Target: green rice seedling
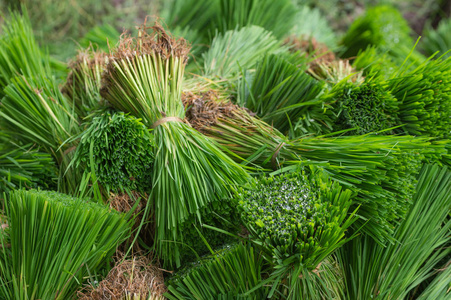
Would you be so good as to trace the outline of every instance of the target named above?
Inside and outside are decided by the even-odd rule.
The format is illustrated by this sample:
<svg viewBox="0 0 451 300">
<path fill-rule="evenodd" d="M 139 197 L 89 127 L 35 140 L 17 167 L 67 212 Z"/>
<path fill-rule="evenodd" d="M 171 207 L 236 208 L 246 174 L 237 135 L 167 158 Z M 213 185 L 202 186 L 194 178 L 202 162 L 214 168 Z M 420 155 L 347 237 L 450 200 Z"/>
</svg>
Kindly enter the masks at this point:
<svg viewBox="0 0 451 300">
<path fill-rule="evenodd" d="M 199 31 L 203 33 L 207 42 L 218 32 L 223 34 L 228 31 L 254 25 L 259 26 L 274 34 L 277 38 L 281 38 L 285 36 L 293 26 L 296 13 L 296 8 L 290 0 L 281 0 L 277 1 L 265 0 L 218 0 L 186 1 L 176 0 L 165 9 L 166 13 L 162 15 L 167 18 L 169 24 L 190 28 Z M 274 22 L 274 20 L 283 20 L 283 22 Z"/>
<path fill-rule="evenodd" d="M 31 143 L 39 146 L 41 150 L 51 155 L 58 167 L 58 190 L 72 193 L 76 191 L 81 179 L 81 170 L 67 169 L 71 159 L 72 151 L 75 149 L 74 144 L 64 143 L 70 138 L 79 133 L 81 129 L 68 101 L 60 91 L 56 82 L 51 78 L 46 77 L 45 74 L 36 74 L 33 78 L 19 77 L 14 78 L 11 83 L 4 90 L 5 96 L 2 100 L 2 105 L 0 109 L 0 120 L 2 128 L 13 136 L 23 144 L 27 144 Z"/>
<path fill-rule="evenodd" d="M 46 153 L 40 152 L 31 145 L 20 146 L 13 142 L 10 137 L 0 132 L 0 193 L 3 194 L 4 192 L 22 187 L 35 187 L 40 186 L 48 188 L 48 187 L 52 187 L 52 180 L 56 180 L 56 169 L 50 155 Z"/>
<path fill-rule="evenodd" d="M 345 49 L 342 56 L 346 58 L 356 56 L 360 51 L 365 49 L 371 45 L 377 46 L 389 52 L 390 56 L 396 60 L 401 64 L 411 51 L 414 43 L 410 35 L 411 30 L 407 22 L 396 8 L 386 5 L 369 8 L 364 15 L 356 20 L 354 22 L 346 33 L 341 42 Z M 420 53 L 413 52 L 411 56 L 413 61 L 421 61 L 424 59 Z"/>
<path fill-rule="evenodd" d="M 186 27 L 177 26 L 170 32 L 176 37 L 181 37 L 185 39 L 189 43 L 191 47 L 190 52 L 190 57 L 193 61 L 191 69 L 193 69 L 193 71 L 197 71 L 197 64 L 201 64 L 201 59 L 200 55 L 206 50 L 209 45 L 203 40 L 201 35 L 199 31 Z M 190 64 L 188 64 L 188 71 L 190 68 Z"/>
<path fill-rule="evenodd" d="M 264 177 L 257 183 L 249 187 L 238 190 L 236 199 L 243 223 L 249 231 L 251 240 L 265 249 L 266 259 L 272 263 L 274 270 L 270 276 L 270 280 L 273 287 L 269 296 L 273 294 L 277 286 L 288 278 L 289 299 L 302 299 L 301 295 L 309 294 L 302 291 L 302 278 L 301 274 L 308 273 L 320 268 L 320 264 L 338 248 L 342 246 L 349 238 L 346 233 L 348 229 L 357 219 L 355 215 L 356 211 L 350 211 L 352 191 L 343 189 L 338 183 L 330 180 L 320 171 L 312 169 L 293 172 L 272 177 Z"/>
<path fill-rule="evenodd" d="M 330 111 L 333 115 L 334 122 L 333 127 L 333 131 L 338 131 L 352 129 L 351 131 L 347 131 L 346 134 L 355 135 L 360 135 L 375 132 L 379 132 L 395 126 L 399 124 L 397 117 L 398 107 L 397 99 L 386 89 L 383 82 L 374 78 L 366 78 L 364 82 L 360 84 L 350 82 L 344 80 L 335 85 L 331 90 L 324 95 L 324 102 L 331 103 L 332 108 Z M 383 134 L 390 134 L 390 131 L 384 131 Z"/>
<path fill-rule="evenodd" d="M 0 273 L 2 271 L 0 292 L 2 299 L 70 299 L 88 274 L 96 272 L 107 265 L 119 243 L 126 238 L 130 230 L 130 224 L 127 216 L 117 213 L 102 205 L 54 192 L 31 190 L 18 190 L 10 193 L 6 202 L 8 222 L 8 230 L 0 232 L 0 235 L 6 235 L 10 245 L 9 249 L 0 248 Z"/>
<path fill-rule="evenodd" d="M 145 26 L 139 32 L 139 38 L 125 37 L 110 59 L 106 76 L 106 84 L 102 95 L 117 109 L 139 117 L 146 126 L 153 128 L 156 146 L 152 182 L 151 200 L 154 206 L 156 218 L 156 228 L 155 247 L 158 254 L 164 261 L 166 265 L 181 265 L 178 241 L 182 240 L 180 225 L 191 215 L 196 214 L 200 220 L 199 209 L 216 200 L 220 200 L 228 195 L 232 186 L 246 182 L 250 179 L 248 173 L 219 149 L 217 144 L 199 133 L 183 121 L 185 113 L 181 98 L 183 75 L 189 49 L 183 39 L 175 40 L 166 33 L 161 26 L 155 25 L 149 34 Z"/>
<path fill-rule="evenodd" d="M 248 245 L 239 243 L 225 248 L 216 252 L 212 255 L 201 260 L 197 263 L 177 273 L 168 283 L 168 292 L 164 296 L 171 300 L 186 299 L 219 299 L 223 300 L 236 299 L 265 299 L 269 291 L 267 287 L 261 287 L 249 294 L 250 290 L 260 284 L 263 279 L 262 274 L 264 270 L 264 261 L 257 249 Z"/>
<path fill-rule="evenodd" d="M 281 132 L 286 134 L 292 129 L 293 123 L 297 122 L 297 130 L 302 133 L 315 132 L 313 133 L 321 132 L 322 128 L 329 125 L 327 117 L 324 113 L 324 104 L 318 97 L 323 90 L 324 84 L 311 77 L 302 70 L 285 59 L 274 54 L 264 56 L 257 66 L 255 72 L 250 80 L 247 76 L 244 76 L 239 91 L 237 103 L 255 113 L 264 121 L 271 124 Z"/>
<path fill-rule="evenodd" d="M 128 191 L 150 192 L 152 188 L 152 170 L 155 149 L 154 138 L 145 125 L 138 118 L 122 113 L 105 113 L 94 118 L 85 131 L 81 133 L 78 145 L 74 155 L 73 161 L 77 169 L 82 167 L 88 172 L 92 172 L 100 185 L 105 189 L 108 196 L 110 192 L 118 193 Z"/>
<path fill-rule="evenodd" d="M 116 28 L 109 24 L 105 24 L 93 27 L 92 29 L 88 31 L 80 41 L 80 45 L 84 48 L 88 48 L 92 45 L 100 50 L 105 52 L 109 51 L 110 47 L 114 47 L 119 41 L 120 32 Z"/>
<path fill-rule="evenodd" d="M 233 234 L 237 234 L 242 230 L 238 212 L 236 211 L 235 204 L 228 199 L 224 199 L 220 201 L 213 201 L 206 206 L 200 209 L 198 213 L 201 217 L 202 222 L 199 223 L 197 215 L 191 215 L 184 223 L 180 224 L 181 230 L 183 233 L 183 239 L 181 240 L 180 255 L 184 265 L 188 262 L 196 261 L 199 257 L 210 253 L 210 249 L 216 249 L 224 245 L 237 240 L 229 235 L 224 235 L 223 233 L 203 227 L 206 225 Z M 204 244 L 207 240 L 208 245 Z"/>
<path fill-rule="evenodd" d="M 429 59 L 413 70 L 409 71 L 404 69 L 399 69 L 388 82 L 387 88 L 398 100 L 400 122 L 406 125 L 401 128 L 403 132 L 413 135 L 421 135 L 439 138 L 445 138 L 449 136 L 451 129 L 451 94 L 449 87 L 451 80 L 451 58 L 443 59 L 440 58 L 435 60 Z"/>
<path fill-rule="evenodd" d="M 371 77 L 382 77 L 382 79 L 389 79 L 392 75 L 392 74 L 398 70 L 398 65 L 390 55 L 389 53 L 381 51 L 375 46 L 368 46 L 364 51 L 360 50 L 352 65 L 356 69 L 362 71 L 364 76 Z"/>
<path fill-rule="evenodd" d="M 234 160 L 241 163 L 250 163 L 260 167 L 277 169 L 281 163 L 277 154 L 280 150 L 283 142 L 288 143 L 288 139 L 276 129 L 268 124 L 253 116 L 245 109 L 228 101 L 220 91 L 210 90 L 205 91 L 184 92 L 182 96 L 183 103 L 187 110 L 186 117 L 189 123 L 198 131 L 206 135 L 210 138 L 229 150 L 229 153 Z"/>
<path fill-rule="evenodd" d="M 206 44 L 210 44 L 211 40 L 215 34 L 215 31 L 211 32 L 210 31 L 213 26 L 211 22 L 215 15 L 218 14 L 220 0 L 207 1 L 185 0 L 187 1 L 179 0 L 175 0 L 173 1 L 165 1 L 161 4 L 162 8 L 160 14 L 161 17 L 172 31 L 175 32 L 175 28 L 178 27 L 182 30 L 186 29 L 198 32 L 201 37 L 202 42 Z"/>
<path fill-rule="evenodd" d="M 393 236 L 395 242 L 382 247 L 366 236 L 363 236 L 353 240 L 338 251 L 340 262 L 344 272 L 345 283 L 348 299 L 406 299 L 410 292 L 434 274 L 437 264 L 451 252 L 450 248 L 446 246 L 450 241 L 449 231 L 451 224 L 446 218 L 451 207 L 451 195 L 449 191 L 451 187 L 451 172 L 445 167 L 439 167 L 435 165 L 427 165 L 422 169 L 417 186 L 413 203 L 405 219 L 395 229 Z M 443 290 L 438 288 L 439 295 Z M 426 299 L 441 299 L 432 297 Z"/>
<path fill-rule="evenodd" d="M 439 50 L 439 55 L 444 55 L 445 58 L 451 56 L 449 52 L 451 48 L 451 38 L 449 34 L 451 27 L 451 18 L 446 19 L 442 19 L 438 26 L 435 30 L 430 27 L 425 30 L 423 34 L 423 37 L 420 41 L 420 47 L 427 56 L 430 56 L 434 54 Z"/>
<path fill-rule="evenodd" d="M 86 49 L 80 50 L 75 60 L 69 64 L 70 72 L 62 91 L 70 99 L 70 103 L 74 111 L 80 119 L 85 118 L 95 110 L 103 106 L 102 100 L 100 94 L 102 74 L 105 68 L 107 58 L 107 54 L 101 51 L 97 51 L 91 46 Z"/>
<path fill-rule="evenodd" d="M 328 23 L 327 19 L 323 16 L 318 8 L 312 8 L 307 5 L 300 5 L 297 9 L 297 11 L 293 28 L 290 30 L 290 34 L 298 37 L 309 38 L 313 38 L 319 42 L 326 44 L 330 48 L 335 48 L 337 42 L 336 35 L 331 28 Z"/>
<path fill-rule="evenodd" d="M 406 216 L 406 212 L 412 201 L 411 197 L 416 184 L 416 176 L 425 158 L 431 156 L 439 156 L 445 152 L 443 145 L 431 145 L 428 139 L 416 138 L 409 136 L 386 136 L 364 135 L 362 136 L 302 138 L 291 142 L 281 148 L 279 155 L 285 155 L 287 150 L 298 156 L 298 161 L 287 161 L 283 165 L 300 164 L 319 164 L 330 177 L 358 193 L 353 199 L 354 206 L 360 206 L 359 213 L 360 219 L 355 223 L 357 228 L 365 224 L 362 230 L 380 243 L 384 243 L 390 239 L 390 234 L 396 224 Z"/>
<path fill-rule="evenodd" d="M 252 25 L 256 25 L 266 29 L 268 31 L 273 33 L 277 38 L 281 38 L 285 36 L 293 25 L 296 12 L 295 6 L 288 0 L 273 1 L 269 0 L 220 0 L 220 9 L 218 13 L 214 18 L 215 25 L 218 27 L 219 31 L 224 33 L 229 30 L 233 30 L 237 28 Z M 283 22 L 273 22 L 276 20 L 283 20 Z"/>
<path fill-rule="evenodd" d="M 25 9 L 23 15 L 16 13 L 12 13 L 8 21 L 4 23 L 0 37 L 0 99 L 4 96 L 3 89 L 11 82 L 13 78 L 22 75 L 30 77 L 40 74 L 44 74 L 49 77 L 51 73 L 48 56 L 43 55 L 35 39 L 27 12 Z"/>
<path fill-rule="evenodd" d="M 431 299 L 437 299 L 444 300 L 450 298 L 451 276 L 451 269 L 450 267 L 451 261 L 447 261 L 440 269 L 436 270 L 437 274 L 436 276 L 427 286 L 423 291 L 416 299 L 422 300 Z"/>
<path fill-rule="evenodd" d="M 212 42 L 210 49 L 203 55 L 204 66 L 203 75 L 210 78 L 216 76 L 220 78 L 229 77 L 238 74 L 241 69 L 250 69 L 254 67 L 258 60 L 268 53 L 280 52 L 281 44 L 271 32 L 265 30 L 264 28 L 256 26 L 249 26 L 239 29 L 226 31 L 225 33 L 216 35 Z"/>
</svg>

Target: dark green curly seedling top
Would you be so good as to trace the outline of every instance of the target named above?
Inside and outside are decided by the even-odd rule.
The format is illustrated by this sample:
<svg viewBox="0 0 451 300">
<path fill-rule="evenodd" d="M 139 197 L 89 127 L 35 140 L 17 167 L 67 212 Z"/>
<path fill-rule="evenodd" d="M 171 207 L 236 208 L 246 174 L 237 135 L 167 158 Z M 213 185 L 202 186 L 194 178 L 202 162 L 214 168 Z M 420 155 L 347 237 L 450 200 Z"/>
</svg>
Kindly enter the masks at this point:
<svg viewBox="0 0 451 300">
<path fill-rule="evenodd" d="M 286 174 L 274 177 L 262 178 L 257 184 L 247 189 L 242 189 L 239 194 L 239 207 L 242 219 L 254 239 L 260 241 L 272 254 L 276 264 L 283 265 L 297 264 L 301 263 L 308 269 L 312 270 L 329 254 L 344 241 L 345 230 L 353 223 L 353 218 L 348 216 L 348 210 L 351 203 L 351 194 L 349 190 L 341 191 L 341 187 L 325 178 L 322 173 L 316 172 L 309 174 L 301 172 Z"/>
</svg>

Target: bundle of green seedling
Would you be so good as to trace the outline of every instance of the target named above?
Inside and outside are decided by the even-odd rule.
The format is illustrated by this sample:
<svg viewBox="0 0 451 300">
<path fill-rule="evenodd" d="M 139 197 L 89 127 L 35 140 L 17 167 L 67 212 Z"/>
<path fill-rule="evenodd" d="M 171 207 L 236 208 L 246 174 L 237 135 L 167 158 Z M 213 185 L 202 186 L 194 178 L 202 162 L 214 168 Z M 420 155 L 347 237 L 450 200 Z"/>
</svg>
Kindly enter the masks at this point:
<svg viewBox="0 0 451 300">
<path fill-rule="evenodd" d="M 1 128 L 16 140 L 18 144 L 34 144 L 39 146 L 40 150 L 51 155 L 58 168 L 58 190 L 72 192 L 76 190 L 81 177 L 77 170 L 67 170 L 74 144 L 64 143 L 67 139 L 80 132 L 80 127 L 68 99 L 63 96 L 59 89 L 58 82 L 52 75 L 52 71 L 49 66 L 50 60 L 48 56 L 43 55 L 37 45 L 27 16 L 14 15 L 5 25 L 4 30 L 6 34 L 2 36 L 1 42 L 5 45 L 0 53 L 0 72 L 2 79 L 2 84 L 9 84 L 0 92 L 3 96 L 0 116 Z M 20 70 L 22 74 L 17 74 L 15 70 Z"/>
<path fill-rule="evenodd" d="M 348 58 L 356 56 L 361 50 L 365 50 L 369 46 L 376 46 L 381 53 L 387 52 L 391 58 L 395 61 L 397 65 L 401 65 L 408 56 L 411 63 L 416 64 L 423 62 L 424 58 L 419 52 L 413 51 L 414 43 L 410 36 L 411 30 L 409 26 L 398 10 L 390 6 L 377 6 L 367 10 L 365 14 L 353 23 L 343 38 L 341 42 L 345 50 L 341 56 Z"/>
<path fill-rule="evenodd" d="M 56 183 L 56 171 L 55 166 L 50 155 L 39 151 L 31 144 L 21 146 L 16 144 L 12 141 L 10 136 L 0 133 L 0 193 L 15 189 L 22 187 L 39 187 L 52 188 Z"/>
<path fill-rule="evenodd" d="M 278 38 L 284 37 L 294 25 L 296 10 L 296 6 L 289 0 L 281 0 L 276 2 L 268 0 L 204 0 L 200 1 L 190 0 L 188 1 L 173 1 L 169 6 L 167 10 L 166 22 L 174 27 L 178 26 L 183 27 L 188 27 L 199 32 L 207 43 L 211 43 L 211 39 L 217 31 L 222 34 L 229 30 L 239 29 L 246 26 L 257 25 L 271 32 Z M 284 22 L 274 22 L 275 19 L 284 20 Z"/>
<path fill-rule="evenodd" d="M 328 112 L 333 120 L 333 131 L 349 130 L 345 134 L 361 135 L 369 133 L 376 133 L 384 131 L 383 134 L 388 134 L 393 133 L 393 130 L 386 130 L 398 125 L 398 100 L 387 90 L 383 81 L 372 78 L 366 78 L 364 82 L 360 84 L 349 82 L 345 79 L 337 84 L 328 92 L 322 97 L 323 101 L 329 103 L 331 107 Z"/>
<path fill-rule="evenodd" d="M 23 17 L 18 13 L 11 14 L 10 19 L 2 25 L 2 34 L 0 37 L 0 46 L 2 50 L 0 54 L 0 97 L 4 96 L 3 90 L 11 81 L 15 77 L 19 75 L 30 77 L 40 74 L 45 74 L 51 77 L 51 70 L 49 64 L 50 58 L 42 54 L 41 50 L 36 42 L 28 16 L 25 10 Z"/>
<path fill-rule="evenodd" d="M 446 138 L 450 135 L 451 127 L 451 94 L 449 87 L 451 80 L 451 58 L 442 59 L 441 58 L 434 60 L 430 59 L 425 61 L 412 71 L 401 69 L 388 81 L 388 89 L 398 100 L 400 122 L 406 125 L 402 128 L 407 134 L 428 136 L 438 138 Z"/>
<path fill-rule="evenodd" d="M 154 137 L 147 127 L 138 118 L 122 113 L 111 113 L 105 112 L 104 114 L 93 118 L 86 130 L 80 136 L 78 146 L 74 156 L 74 163 L 76 168 L 83 168 L 89 173 L 94 174 L 98 184 L 106 191 L 107 196 L 110 192 L 119 193 L 129 191 L 150 192 L 152 187 L 152 169 L 154 158 Z"/>
<path fill-rule="evenodd" d="M 378 244 L 372 239 L 366 236 L 359 237 L 347 244 L 338 251 L 341 265 L 344 271 L 345 285 L 348 299 L 367 299 L 376 298 L 384 299 L 388 298 L 397 299 L 449 299 L 449 287 L 451 283 L 451 278 L 443 265 L 449 264 L 449 256 L 451 252 L 449 245 L 451 238 L 449 231 L 451 227 L 451 222 L 448 216 L 451 205 L 451 195 L 449 191 L 451 187 L 451 172 L 445 167 L 439 167 L 435 165 L 425 165 L 420 174 L 413 201 L 406 218 L 394 229 L 393 238 L 396 242 L 383 246 Z M 438 273 L 437 277 L 429 287 L 423 290 L 420 284 L 425 282 Z"/>
<path fill-rule="evenodd" d="M 105 268 L 109 268 L 108 264 L 118 244 L 125 239 L 130 232 L 129 217 L 110 210 L 104 206 L 85 199 L 73 198 L 60 193 L 32 190 L 17 190 L 10 193 L 5 202 L 8 222 L 7 230 L 0 230 L 0 234 L 3 238 L 0 253 L 0 298 L 5 299 L 69 299 L 85 280 L 86 276 L 100 272 Z"/>
<path fill-rule="evenodd" d="M 155 145 L 151 200 L 154 206 L 156 221 L 155 250 L 167 265 L 180 265 L 179 243 L 184 241 L 181 226 L 192 214 L 201 219 L 199 210 L 213 201 L 226 198 L 232 186 L 242 184 L 248 180 L 249 176 L 244 169 L 233 161 L 219 149 L 216 143 L 196 131 L 188 124 L 184 122 L 185 110 L 181 100 L 181 93 L 185 65 L 189 48 L 183 39 L 175 40 L 156 24 L 152 29 L 144 26 L 139 30 L 138 38 L 124 37 L 117 48 L 110 57 L 105 76 L 105 85 L 102 90 L 102 94 L 114 108 L 141 118 L 144 124 L 153 130 Z"/>
<path fill-rule="evenodd" d="M 444 54 L 446 58 L 450 56 L 451 43 L 451 39 L 449 35 L 451 28 L 451 18 L 446 19 L 442 19 L 436 29 L 433 29 L 430 25 L 423 33 L 423 37 L 420 41 L 420 48 L 428 55 L 432 55 L 439 51 L 438 57 L 439 56 Z"/>
<path fill-rule="evenodd" d="M 266 259 L 272 263 L 274 270 L 269 280 L 273 286 L 270 296 L 274 293 L 276 288 L 282 281 L 287 280 L 289 299 L 300 299 L 307 294 L 299 278 L 303 273 L 315 271 L 326 258 L 347 241 L 346 231 L 356 220 L 355 211 L 350 211 L 352 191 L 343 189 L 337 182 L 331 181 L 322 171 L 313 168 L 307 171 L 298 171 L 273 177 L 262 178 L 258 183 L 252 186 L 238 190 L 236 199 L 241 215 L 241 219 L 250 233 L 250 239 L 265 249 Z"/>
<path fill-rule="evenodd" d="M 256 290 L 250 293 L 249 291 L 255 287 L 259 286 L 263 279 L 262 274 L 265 269 L 265 263 L 262 256 L 257 249 L 248 245 L 239 243 L 219 250 L 214 254 L 204 258 L 195 264 L 189 265 L 177 273 L 168 283 L 168 293 L 164 295 L 169 299 L 173 300 L 190 299 L 218 299 L 222 300 L 235 299 L 263 299 L 267 297 L 269 290 L 267 287 L 260 287 Z"/>
<path fill-rule="evenodd" d="M 238 75 L 242 69 L 253 68 L 263 55 L 270 53 L 281 53 L 281 44 L 273 34 L 261 27 L 255 26 L 250 26 L 239 29 L 230 30 L 220 34 L 216 35 L 212 42 L 209 50 L 202 55 L 204 65 L 202 72 L 203 76 L 210 78 L 217 77 L 221 79 L 226 78 L 231 78 Z M 249 45 L 243 48 L 243 44 Z"/>
<path fill-rule="evenodd" d="M 355 69 L 361 71 L 365 77 L 380 77 L 383 79 L 389 79 L 399 68 L 399 66 L 390 55 L 388 52 L 380 52 L 376 46 L 370 46 L 364 50 L 359 52 L 353 62 L 352 65 Z"/>
<path fill-rule="evenodd" d="M 89 115 L 92 111 L 101 107 L 101 99 L 100 94 L 102 73 L 105 69 L 107 54 L 98 50 L 94 50 L 93 45 L 85 49 L 80 50 L 75 60 L 70 63 L 69 67 L 71 71 L 68 76 L 65 85 L 62 90 L 70 100 L 71 105 L 78 117 L 82 119 Z"/>
<path fill-rule="evenodd" d="M 224 199 L 220 201 L 214 201 L 199 210 L 199 213 L 202 217 L 201 222 L 199 222 L 197 215 L 192 215 L 182 224 L 180 229 L 183 233 L 183 243 L 180 244 L 180 251 L 181 261 L 186 262 L 196 261 L 201 257 L 210 253 L 211 249 L 215 249 L 223 245 L 235 241 L 233 237 L 205 227 L 205 225 L 233 234 L 237 234 L 242 230 L 238 212 L 236 211 L 235 204 L 229 199 Z"/>
<path fill-rule="evenodd" d="M 255 73 L 249 74 L 244 74 L 238 96 L 237 103 L 256 113 L 263 120 L 272 125 L 280 131 L 285 134 L 293 127 L 292 122 L 297 122 L 295 130 L 305 133 L 312 132 L 314 133 L 321 132 L 323 127 L 327 127 L 328 121 L 326 117 L 323 113 L 324 108 L 322 103 L 318 96 L 322 91 L 324 86 L 323 82 L 318 81 L 305 73 L 303 69 L 291 63 L 282 57 L 277 55 L 267 55 L 258 63 Z"/>
</svg>

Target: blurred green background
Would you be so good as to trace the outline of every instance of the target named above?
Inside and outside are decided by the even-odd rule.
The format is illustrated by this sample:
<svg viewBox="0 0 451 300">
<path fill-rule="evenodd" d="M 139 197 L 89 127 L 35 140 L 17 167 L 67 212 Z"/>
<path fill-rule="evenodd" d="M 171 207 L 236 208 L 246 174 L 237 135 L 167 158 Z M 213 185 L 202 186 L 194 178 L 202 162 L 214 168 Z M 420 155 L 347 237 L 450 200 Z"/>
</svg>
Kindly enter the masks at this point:
<svg viewBox="0 0 451 300">
<path fill-rule="evenodd" d="M 121 32 L 125 29 L 133 30 L 136 25 L 142 22 L 147 15 L 154 17 L 159 16 L 164 8 L 171 0 L 38 0 L 0 0 L 0 6 L 2 13 L 2 18 L 7 15 L 10 9 L 19 9 L 24 4 L 27 8 L 38 40 L 49 52 L 53 56 L 63 61 L 67 60 L 75 55 L 79 40 L 95 26 L 109 24 Z M 450 15 L 451 11 L 451 1 L 447 0 L 324 0 L 320 1 L 314 0 L 292 0 L 298 4 L 305 5 L 318 8 L 327 19 L 330 25 L 338 35 L 344 32 L 356 17 L 360 16 L 364 12 L 366 7 L 382 4 L 390 4 L 398 8 L 416 33 L 420 36 L 425 28 L 436 27 L 441 19 Z"/>
</svg>

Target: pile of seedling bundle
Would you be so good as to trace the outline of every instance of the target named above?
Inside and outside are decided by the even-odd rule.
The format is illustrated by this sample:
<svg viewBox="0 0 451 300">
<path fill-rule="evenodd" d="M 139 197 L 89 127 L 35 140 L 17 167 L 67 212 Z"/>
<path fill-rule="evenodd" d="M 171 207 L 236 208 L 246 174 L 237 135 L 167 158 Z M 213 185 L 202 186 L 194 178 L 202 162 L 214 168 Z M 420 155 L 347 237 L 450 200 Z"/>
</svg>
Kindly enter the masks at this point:
<svg viewBox="0 0 451 300">
<path fill-rule="evenodd" d="M 427 58 L 417 50 L 406 22 L 396 10 L 388 6 L 374 7 L 356 21 L 342 38 L 330 38 L 330 28 L 318 12 L 288 0 L 199 0 L 173 1 L 160 13 L 166 23 L 144 23 L 133 32 L 119 33 L 109 26 L 96 27 L 80 42 L 84 47 L 65 70 L 36 43 L 25 8 L 6 19 L 0 40 L 0 186 L 2 209 L 0 213 L 0 299 L 432 299 L 448 299 L 451 295 L 451 169 L 451 140 L 451 57 L 433 55 Z M 443 29 L 434 34 L 429 31 L 428 42 L 440 35 Z M 320 29 L 311 30 L 313 21 Z"/>
</svg>

